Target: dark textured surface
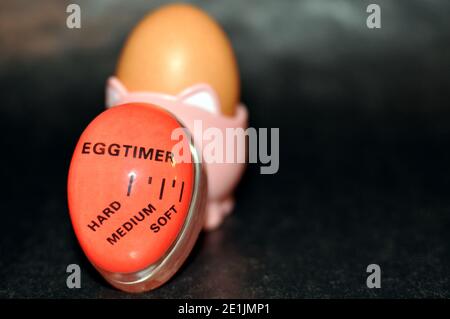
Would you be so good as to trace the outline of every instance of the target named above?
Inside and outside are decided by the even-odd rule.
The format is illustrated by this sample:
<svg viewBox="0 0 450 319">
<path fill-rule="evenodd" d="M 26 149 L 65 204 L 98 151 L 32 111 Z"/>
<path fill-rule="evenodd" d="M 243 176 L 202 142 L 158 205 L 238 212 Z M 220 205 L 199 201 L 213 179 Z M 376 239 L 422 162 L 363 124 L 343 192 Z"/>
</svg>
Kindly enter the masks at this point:
<svg viewBox="0 0 450 319">
<path fill-rule="evenodd" d="M 258 166 L 250 165 L 237 192 L 237 208 L 220 230 L 202 235 L 186 265 L 170 282 L 156 291 L 136 296 L 119 292 L 108 286 L 89 264 L 78 246 L 69 221 L 65 193 L 68 164 L 78 136 L 93 117 L 103 110 L 104 81 L 113 71 L 116 58 L 126 33 L 145 11 L 155 5 L 142 0 L 129 7 L 116 1 L 80 1 L 86 15 L 81 31 L 66 30 L 64 1 L 2 1 L 0 15 L 1 166 L 0 297 L 89 297 L 201 298 L 218 297 L 244 298 L 405 297 L 450 297 L 450 227 L 450 110 L 450 41 L 449 4 L 445 1 L 379 1 L 383 8 L 383 29 L 372 32 L 365 27 L 366 1 L 323 1 L 287 1 L 280 5 L 273 1 L 248 1 L 245 6 L 238 0 L 227 6 L 219 2 L 197 2 L 222 22 L 236 48 L 243 78 L 243 101 L 249 105 L 252 127 L 280 127 L 281 143 L 280 172 L 272 176 L 258 175 Z M 70 262 L 82 266 L 82 289 L 67 290 L 65 269 Z M 382 266 L 382 289 L 367 290 L 365 268 L 373 262 Z"/>
</svg>

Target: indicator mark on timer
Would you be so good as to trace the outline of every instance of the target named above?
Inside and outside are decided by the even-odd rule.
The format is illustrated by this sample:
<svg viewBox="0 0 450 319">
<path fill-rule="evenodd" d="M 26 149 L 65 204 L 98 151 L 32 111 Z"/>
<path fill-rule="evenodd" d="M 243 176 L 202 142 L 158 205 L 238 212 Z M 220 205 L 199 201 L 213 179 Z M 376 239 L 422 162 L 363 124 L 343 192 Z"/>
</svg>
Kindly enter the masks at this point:
<svg viewBox="0 0 450 319">
<path fill-rule="evenodd" d="M 136 181 L 136 176 L 137 176 L 135 172 L 132 172 L 128 174 L 129 178 L 127 190 L 127 197 L 131 196 L 132 190 L 133 187 Z M 182 185 L 178 184 L 174 178 L 170 184 L 170 180 L 167 182 L 169 183 L 168 187 L 170 187 L 169 185 L 171 184 L 171 188 L 180 188 L 179 198 L 179 202 L 183 201 L 182 200 L 184 188 L 184 181 L 180 181 Z M 166 190 L 166 178 L 162 178 L 161 181 L 159 193 L 159 200 L 162 200 L 165 192 Z M 147 182 L 148 185 L 152 185 L 153 180 L 152 176 L 149 176 Z M 169 189 L 170 192 L 170 188 Z"/>
<path fill-rule="evenodd" d="M 133 183 L 134 183 L 135 175 L 137 175 L 133 172 L 129 174 L 129 178 L 130 176 L 127 192 L 127 196 L 130 196 Z"/>
<path fill-rule="evenodd" d="M 165 184 L 165 178 L 162 179 L 162 180 L 160 192 L 159 199 L 161 200 L 163 196 Z"/>
<path fill-rule="evenodd" d="M 183 194 L 184 186 L 184 182 L 183 180 L 181 187 L 180 195 L 179 198 L 179 202 L 181 202 Z"/>
</svg>

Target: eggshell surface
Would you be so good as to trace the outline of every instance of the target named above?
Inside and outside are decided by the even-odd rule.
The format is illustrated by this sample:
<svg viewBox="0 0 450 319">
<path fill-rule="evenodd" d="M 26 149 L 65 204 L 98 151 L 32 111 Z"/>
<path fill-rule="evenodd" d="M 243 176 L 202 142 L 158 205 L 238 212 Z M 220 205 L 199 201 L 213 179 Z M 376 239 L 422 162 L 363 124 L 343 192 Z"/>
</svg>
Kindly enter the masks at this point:
<svg viewBox="0 0 450 319">
<path fill-rule="evenodd" d="M 233 116 L 239 100 L 239 89 L 240 83 L 236 59 L 229 40 L 219 25 L 203 11 L 193 6 L 185 4 L 172 4 L 160 8 L 144 18 L 135 28 L 130 35 L 123 49 L 117 66 L 116 75 L 129 91 L 147 91 L 164 93 L 174 95 L 193 85 L 201 83 L 209 84 L 217 93 L 222 114 Z"/>
</svg>

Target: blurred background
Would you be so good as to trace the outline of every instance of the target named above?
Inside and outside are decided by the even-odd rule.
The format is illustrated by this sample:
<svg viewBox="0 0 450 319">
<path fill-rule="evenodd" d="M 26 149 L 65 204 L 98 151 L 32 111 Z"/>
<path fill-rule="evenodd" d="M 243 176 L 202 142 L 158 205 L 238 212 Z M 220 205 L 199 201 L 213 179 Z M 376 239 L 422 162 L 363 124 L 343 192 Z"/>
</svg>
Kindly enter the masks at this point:
<svg viewBox="0 0 450 319">
<path fill-rule="evenodd" d="M 220 230 L 202 235 L 185 266 L 171 281 L 158 290 L 140 295 L 127 295 L 108 286 L 87 261 L 78 245 L 70 224 L 66 194 L 67 173 L 72 152 L 79 136 L 87 124 L 104 109 L 104 91 L 106 78 L 114 73 L 116 61 L 128 33 L 146 13 L 169 1 L 120 1 L 2 0 L 0 4 L 0 98 L 1 160 L 0 297 L 107 298 L 115 297 L 190 298 L 449 297 L 450 199 L 450 110 L 450 2 L 443 0 L 390 0 L 192 1 L 217 19 L 229 35 L 237 55 L 242 81 L 242 100 L 249 107 L 251 127 L 280 127 L 280 171 L 275 175 L 259 175 L 259 166 L 250 165 L 237 191 L 237 207 Z M 366 266 L 373 263 L 380 264 L 382 271 L 382 289 L 366 288 Z M 82 289 L 66 288 L 66 265 L 78 263 L 82 270 Z M 66 8 L 71 2 L 81 5 L 82 29 L 68 29 Z M 371 30 L 366 25 L 368 3 L 381 5 L 382 28 Z"/>
</svg>

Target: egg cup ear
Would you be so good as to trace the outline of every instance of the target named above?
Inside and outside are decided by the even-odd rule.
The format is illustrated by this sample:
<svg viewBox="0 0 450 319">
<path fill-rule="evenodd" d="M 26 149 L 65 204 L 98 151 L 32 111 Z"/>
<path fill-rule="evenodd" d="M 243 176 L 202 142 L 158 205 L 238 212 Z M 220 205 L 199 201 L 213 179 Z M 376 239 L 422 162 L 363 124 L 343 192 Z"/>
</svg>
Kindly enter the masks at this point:
<svg viewBox="0 0 450 319">
<path fill-rule="evenodd" d="M 127 95 L 128 95 L 128 91 L 122 83 L 115 77 L 109 77 L 107 81 L 106 94 L 106 107 L 109 108 L 118 104 L 119 104 L 122 99 Z"/>
<path fill-rule="evenodd" d="M 121 82 L 118 78 L 112 76 L 107 80 L 106 95 L 106 107 L 109 108 L 121 103 L 125 98 L 131 94 L 136 94 L 147 97 L 151 95 L 152 96 L 162 98 L 169 100 L 175 100 L 183 103 L 203 110 L 215 115 L 220 115 L 221 113 L 220 103 L 217 94 L 210 85 L 203 83 L 196 84 L 184 90 L 176 96 L 172 96 L 164 94 L 152 92 L 129 92 L 125 86 Z"/>
<path fill-rule="evenodd" d="M 183 103 L 194 106 L 216 115 L 220 114 L 220 103 L 217 94 L 211 86 L 207 84 L 201 83 L 202 84 L 197 84 L 190 87 L 178 94 L 177 99 Z"/>
</svg>

